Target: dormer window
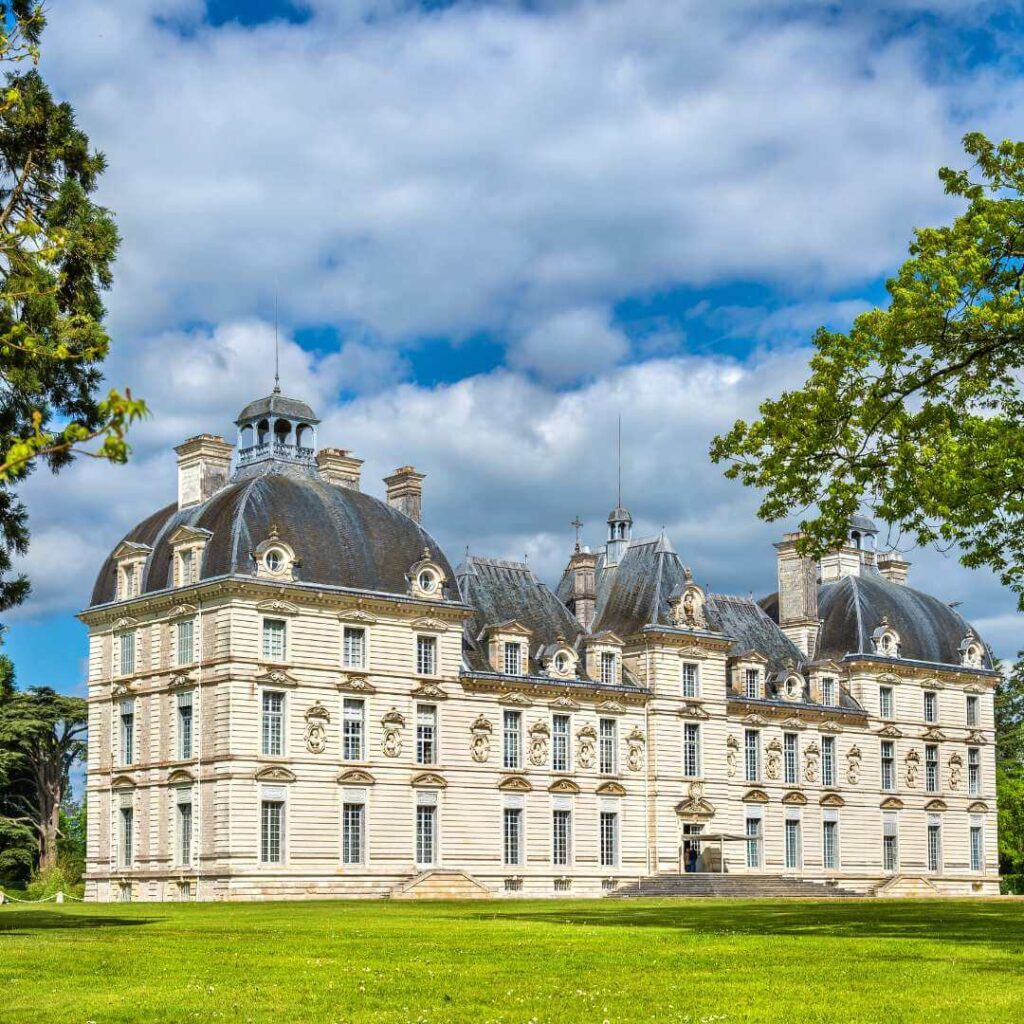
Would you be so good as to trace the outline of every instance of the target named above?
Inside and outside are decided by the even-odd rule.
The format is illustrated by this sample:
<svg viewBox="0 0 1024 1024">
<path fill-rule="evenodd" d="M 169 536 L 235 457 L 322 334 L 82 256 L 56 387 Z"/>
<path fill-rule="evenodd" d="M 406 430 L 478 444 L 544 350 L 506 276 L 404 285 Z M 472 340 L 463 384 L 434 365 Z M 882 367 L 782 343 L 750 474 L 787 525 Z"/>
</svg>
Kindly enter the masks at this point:
<svg viewBox="0 0 1024 1024">
<path fill-rule="evenodd" d="M 571 664 L 570 659 L 567 653 L 561 650 L 555 657 L 554 662 L 556 671 L 563 675 L 568 673 Z"/>
<path fill-rule="evenodd" d="M 828 676 L 824 676 L 821 680 L 821 701 L 823 705 L 830 706 L 834 706 L 836 702 L 836 681 L 834 677 Z"/>
<path fill-rule="evenodd" d="M 797 675 L 792 674 L 786 677 L 783 690 L 785 698 L 792 701 L 800 699 L 803 691 L 803 678 Z"/>
<path fill-rule="evenodd" d="M 265 553 L 263 558 L 266 569 L 270 572 L 276 574 L 282 571 L 285 561 L 284 553 L 279 548 L 272 548 Z"/>
<path fill-rule="evenodd" d="M 748 699 L 757 699 L 760 695 L 760 670 L 756 668 L 747 668 L 744 672 L 744 696 Z"/>
<path fill-rule="evenodd" d="M 432 558 L 429 548 L 424 548 L 422 556 L 410 569 L 406 577 L 411 595 L 418 598 L 436 601 L 442 600 L 444 595 L 443 590 L 446 580 L 446 576 L 440 565 Z"/>
<path fill-rule="evenodd" d="M 901 643 L 899 634 L 889 623 L 887 618 L 883 616 L 879 625 L 871 635 L 871 641 L 875 653 L 883 657 L 892 658 L 901 658 Z"/>
<path fill-rule="evenodd" d="M 611 652 L 602 652 L 600 658 L 600 680 L 603 685 L 615 685 L 617 681 L 616 677 L 617 673 L 617 659 L 615 654 Z"/>
<path fill-rule="evenodd" d="M 522 674 L 522 645 L 517 642 L 506 642 L 504 645 L 504 673 L 507 675 L 513 675 L 517 676 Z"/>
<path fill-rule="evenodd" d="M 289 581 L 295 578 L 295 568 L 298 564 L 298 560 L 292 547 L 281 538 L 276 525 L 272 525 L 269 536 L 259 545 L 253 553 L 256 565 L 256 576 L 284 581 Z"/>
<path fill-rule="evenodd" d="M 984 647 L 972 631 L 968 631 L 960 646 L 961 662 L 964 667 L 977 668 L 983 668 Z"/>
<path fill-rule="evenodd" d="M 195 582 L 195 553 L 193 549 L 189 548 L 182 551 L 179 555 L 180 586 L 189 586 Z"/>
<path fill-rule="evenodd" d="M 436 574 L 429 570 L 424 570 L 420 572 L 418 580 L 420 588 L 424 593 L 429 594 L 433 593 L 437 586 L 438 582 Z"/>
<path fill-rule="evenodd" d="M 124 599 L 132 598 L 138 595 L 138 580 L 139 574 L 137 565 L 133 564 L 129 564 L 124 566 L 122 570 L 122 595 Z"/>
</svg>

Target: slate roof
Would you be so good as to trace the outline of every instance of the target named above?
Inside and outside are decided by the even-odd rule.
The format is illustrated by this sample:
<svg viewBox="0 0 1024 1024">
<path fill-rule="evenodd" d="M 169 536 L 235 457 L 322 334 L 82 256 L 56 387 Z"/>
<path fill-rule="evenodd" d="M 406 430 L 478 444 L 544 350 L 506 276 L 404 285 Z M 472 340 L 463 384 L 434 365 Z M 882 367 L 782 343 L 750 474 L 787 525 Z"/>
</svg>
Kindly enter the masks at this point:
<svg viewBox="0 0 1024 1024">
<path fill-rule="evenodd" d="M 240 425 L 244 422 L 272 414 L 292 420 L 316 424 L 321 422 L 310 406 L 301 400 L 286 397 L 276 393 L 249 403 L 236 418 L 236 425 Z"/>
<path fill-rule="evenodd" d="M 446 597 L 457 598 L 454 575 L 441 548 L 419 524 L 374 496 L 325 482 L 314 469 L 269 463 L 260 468 L 250 467 L 204 503 L 180 511 L 173 503 L 141 522 L 123 539 L 153 546 L 142 573 L 141 593 L 151 593 L 172 585 L 172 551 L 168 538 L 181 524 L 208 530 L 213 534 L 205 547 L 199 574 L 201 580 L 227 574 L 255 574 L 251 552 L 277 527 L 280 539 L 292 547 L 298 560 L 297 579 L 304 582 L 404 595 L 407 591 L 406 573 L 427 549 L 448 577 Z M 110 556 L 99 573 L 90 602 L 93 606 L 114 600 L 116 566 Z"/>
<path fill-rule="evenodd" d="M 769 659 L 769 670 L 776 673 L 789 663 L 796 667 L 806 660 L 801 650 L 783 633 L 774 620 L 752 599 L 712 593 L 707 595 L 706 612 L 709 628 L 735 638 L 735 642 L 729 652 L 730 656 L 753 649 Z"/>
</svg>

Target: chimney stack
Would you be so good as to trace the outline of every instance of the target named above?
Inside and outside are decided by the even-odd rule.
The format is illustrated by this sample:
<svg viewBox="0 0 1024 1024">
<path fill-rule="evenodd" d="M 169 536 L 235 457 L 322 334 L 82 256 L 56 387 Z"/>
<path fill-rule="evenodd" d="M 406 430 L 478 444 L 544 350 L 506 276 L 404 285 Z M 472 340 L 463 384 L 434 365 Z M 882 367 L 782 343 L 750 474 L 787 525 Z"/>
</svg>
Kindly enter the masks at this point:
<svg viewBox="0 0 1024 1024">
<path fill-rule="evenodd" d="M 404 466 L 397 469 L 391 476 L 384 478 L 386 487 L 387 503 L 418 523 L 421 521 L 422 503 L 422 485 L 425 475 L 417 472 L 413 466 Z"/>
<path fill-rule="evenodd" d="M 358 491 L 360 490 L 360 477 L 363 460 L 354 457 L 348 449 L 334 448 L 325 448 L 318 451 L 316 456 L 317 466 L 321 475 L 330 483 Z"/>
<path fill-rule="evenodd" d="M 897 551 L 889 551 L 878 556 L 878 572 L 890 582 L 901 585 L 906 583 L 910 564 Z"/>
<path fill-rule="evenodd" d="M 227 484 L 229 479 L 233 446 L 225 442 L 223 436 L 202 434 L 190 438 L 174 449 L 177 454 L 178 480 L 178 508 L 184 508 L 202 503 Z"/>
<path fill-rule="evenodd" d="M 578 549 L 571 555 L 566 571 L 572 581 L 572 590 L 566 601 L 566 605 L 575 616 L 585 630 L 589 631 L 594 620 L 596 607 L 596 568 L 598 555 L 585 549 Z"/>
<path fill-rule="evenodd" d="M 814 559 L 800 554 L 797 550 L 797 543 L 802 534 L 789 532 L 775 546 L 777 553 L 779 625 L 784 634 L 809 657 L 813 657 L 819 628 L 818 604 L 817 566 Z"/>
</svg>

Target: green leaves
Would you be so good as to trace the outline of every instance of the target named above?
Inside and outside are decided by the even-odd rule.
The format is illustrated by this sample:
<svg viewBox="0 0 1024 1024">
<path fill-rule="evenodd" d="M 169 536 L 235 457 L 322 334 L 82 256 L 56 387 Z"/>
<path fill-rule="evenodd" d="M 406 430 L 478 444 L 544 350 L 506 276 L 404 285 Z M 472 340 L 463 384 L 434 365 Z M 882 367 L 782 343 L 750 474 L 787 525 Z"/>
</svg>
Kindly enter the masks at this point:
<svg viewBox="0 0 1024 1024">
<path fill-rule="evenodd" d="M 978 133 L 964 137 L 965 151 L 975 160 L 970 171 L 940 170 L 945 191 L 966 201 L 966 210 L 948 226 L 916 230 L 909 258 L 887 284 L 890 306 L 861 313 L 847 333 L 818 331 L 808 379 L 803 388 L 763 403 L 755 423 L 739 422 L 711 445 L 712 460 L 727 463 L 726 475 L 765 491 L 758 514 L 769 522 L 801 511 L 806 553 L 820 554 L 844 540 L 849 516 L 865 505 L 909 540 L 960 545 L 965 565 L 990 567 L 1024 599 L 1024 396 L 1020 390 L 1024 358 L 1024 142 L 993 143 Z"/>
</svg>

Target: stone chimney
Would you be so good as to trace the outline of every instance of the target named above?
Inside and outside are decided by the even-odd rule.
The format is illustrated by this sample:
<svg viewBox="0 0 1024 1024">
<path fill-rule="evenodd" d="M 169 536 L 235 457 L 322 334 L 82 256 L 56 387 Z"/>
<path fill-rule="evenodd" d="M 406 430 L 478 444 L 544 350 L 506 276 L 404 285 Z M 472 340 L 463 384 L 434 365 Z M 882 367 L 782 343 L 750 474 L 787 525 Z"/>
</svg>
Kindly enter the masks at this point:
<svg viewBox="0 0 1024 1024">
<path fill-rule="evenodd" d="M 320 474 L 330 483 L 358 491 L 360 490 L 360 477 L 363 460 L 354 457 L 349 450 L 337 448 L 325 448 L 318 451 L 316 459 Z"/>
<path fill-rule="evenodd" d="M 797 542 L 801 536 L 798 532 L 785 535 L 775 546 L 777 554 L 779 624 L 783 633 L 809 657 L 813 657 L 819 628 L 818 604 L 817 566 L 814 559 L 800 554 L 797 549 Z"/>
<path fill-rule="evenodd" d="M 178 480 L 178 508 L 186 508 L 203 502 L 227 484 L 229 479 L 233 446 L 225 442 L 222 436 L 203 434 L 190 438 L 174 449 L 177 454 Z"/>
<path fill-rule="evenodd" d="M 425 475 L 417 472 L 413 466 L 402 466 L 390 476 L 383 479 L 387 489 L 387 503 L 418 523 L 421 521 L 422 503 L 422 485 Z"/>
<path fill-rule="evenodd" d="M 897 551 L 889 551 L 878 556 L 878 570 L 881 575 L 892 583 L 902 585 L 906 583 L 910 564 Z"/>
<path fill-rule="evenodd" d="M 579 548 L 571 555 L 566 571 L 572 582 L 572 589 L 565 603 L 586 631 L 589 631 L 594 619 L 596 606 L 596 567 L 598 556 L 588 550 Z"/>
</svg>

